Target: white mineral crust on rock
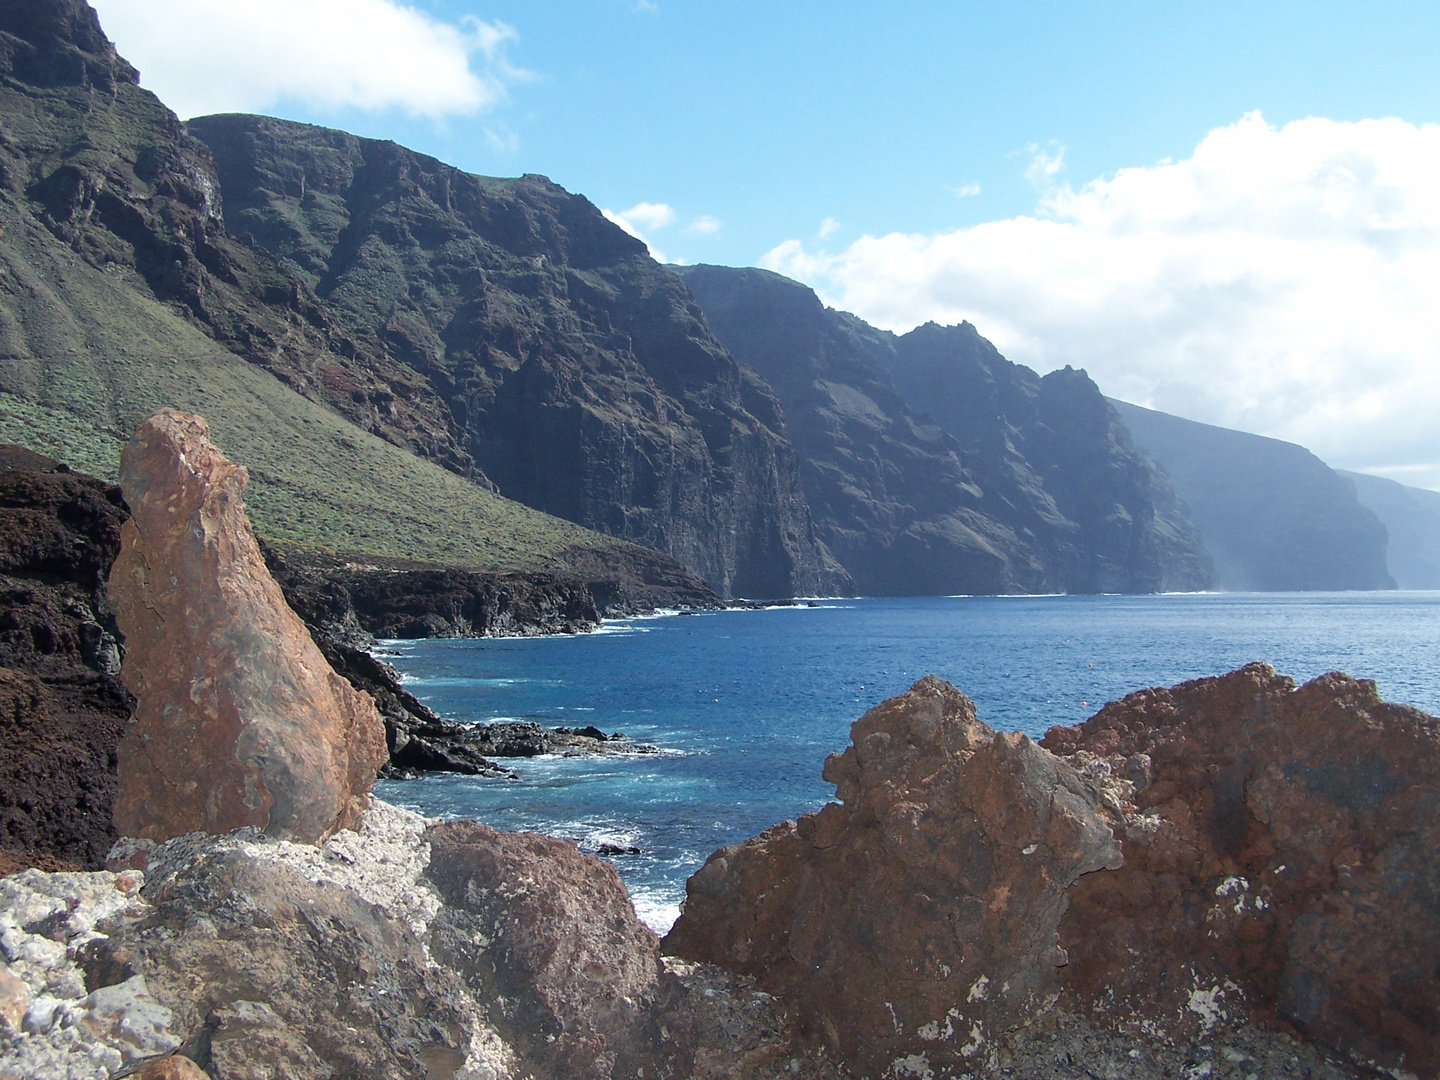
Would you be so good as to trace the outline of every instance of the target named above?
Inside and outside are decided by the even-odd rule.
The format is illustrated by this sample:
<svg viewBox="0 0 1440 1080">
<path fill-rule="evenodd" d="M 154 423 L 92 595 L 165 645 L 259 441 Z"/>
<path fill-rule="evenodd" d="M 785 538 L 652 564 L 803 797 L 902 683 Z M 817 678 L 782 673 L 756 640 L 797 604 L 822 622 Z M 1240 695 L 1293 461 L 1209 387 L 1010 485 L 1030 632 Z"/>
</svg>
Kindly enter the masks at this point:
<svg viewBox="0 0 1440 1080">
<path fill-rule="evenodd" d="M 139 918 L 150 909 L 136 896 L 143 879 L 138 872 L 51 873 L 29 870 L 0 880 L 0 949 L 11 974 L 24 982 L 30 1000 L 19 1032 L 0 1032 L 0 1074 L 61 1080 L 108 1079 L 129 1063 L 175 1050 L 181 1042 L 168 1028 L 172 1014 L 150 995 L 141 976 L 88 993 L 82 971 L 75 961 L 80 948 L 104 935 L 95 928 L 104 920 L 120 916 Z"/>
</svg>

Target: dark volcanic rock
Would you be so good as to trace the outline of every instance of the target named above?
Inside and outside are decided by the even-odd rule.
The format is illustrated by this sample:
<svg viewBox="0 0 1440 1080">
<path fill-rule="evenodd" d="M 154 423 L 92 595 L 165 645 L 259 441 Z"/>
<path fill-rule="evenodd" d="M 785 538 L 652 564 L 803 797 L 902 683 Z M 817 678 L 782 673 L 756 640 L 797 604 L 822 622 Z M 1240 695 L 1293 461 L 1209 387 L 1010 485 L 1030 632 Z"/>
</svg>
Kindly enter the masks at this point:
<svg viewBox="0 0 1440 1080">
<path fill-rule="evenodd" d="M 1048 1008 L 1060 986 L 1057 968 L 1067 962 L 1056 935 L 1067 905 L 1066 891 L 1081 874 L 1120 864 L 1119 847 L 1099 806 L 1099 793 L 1070 767 L 1023 736 L 997 734 L 975 718 L 973 704 L 950 685 L 932 676 L 867 712 L 852 728 L 852 748 L 830 757 L 824 771 L 842 801 L 716 853 L 689 882 L 681 917 L 665 940 L 665 951 L 756 976 L 763 987 L 782 996 L 800 1036 L 827 1048 L 866 1075 L 993 1067 L 998 1036 Z M 896 1071 L 895 1062 L 910 1059 L 917 1071 Z"/>
<path fill-rule="evenodd" d="M 1043 744 L 1104 785 L 1123 837 L 1123 868 L 1085 877 L 1073 886 L 1059 941 L 1071 960 L 1061 976 L 1073 1004 L 1112 1025 L 1136 1020 L 1169 1032 L 1213 1035 L 1247 1020 L 1283 1021 L 1361 1064 L 1428 1078 L 1440 1073 L 1440 870 L 1433 855 L 1440 843 L 1440 721 L 1417 710 L 1381 701 L 1373 682 L 1331 673 L 1298 688 L 1266 665 L 1254 664 L 1228 675 L 1133 694 L 1107 706 L 1079 728 L 1052 728 Z"/>
<path fill-rule="evenodd" d="M 118 634 L 104 593 L 104 578 L 119 547 L 120 527 L 127 514 L 118 488 L 68 471 L 64 466 L 18 447 L 0 447 L 0 700 L 0 844 L 32 864 L 54 856 L 87 866 L 99 866 L 115 837 L 110 819 L 115 787 L 115 746 L 134 701 L 121 682 Z"/>
<path fill-rule="evenodd" d="M 396 145 L 268 118 L 230 115 L 193 119 L 187 128 L 206 142 L 218 168 L 226 225 L 299 275 L 306 295 L 318 296 L 326 314 L 360 340 L 376 340 L 444 405 L 443 415 L 468 455 L 511 499 L 672 555 L 727 595 L 782 596 L 831 590 L 845 579 L 816 540 L 778 404 L 765 383 L 733 360 L 710 334 L 686 290 L 590 203 L 535 175 L 508 181 L 472 176 Z"/>
<path fill-rule="evenodd" d="M 1355 488 L 1306 449 L 1294 444 L 1186 420 L 1119 401 L 1111 401 L 1141 447 L 1162 464 L 1173 479 L 1177 493 L 1192 512 L 1206 550 L 1213 557 L 1217 588 L 1239 591 L 1383 589 L 1396 587 L 1386 568 L 1386 530 L 1380 519 L 1357 499 Z"/>
<path fill-rule="evenodd" d="M 1041 377 L 1007 361 L 969 327 L 924 326 L 902 337 L 876 330 L 854 316 L 824 308 L 810 288 L 765 271 L 696 266 L 675 268 L 695 293 L 719 339 L 740 359 L 754 366 L 777 389 L 801 462 L 801 478 L 822 538 L 851 573 L 861 592 L 892 593 L 1146 591 L 1201 588 L 1208 583 L 1208 569 L 1191 526 L 1162 473 L 1130 445 L 1127 433 L 1086 375 L 1068 370 Z"/>
</svg>

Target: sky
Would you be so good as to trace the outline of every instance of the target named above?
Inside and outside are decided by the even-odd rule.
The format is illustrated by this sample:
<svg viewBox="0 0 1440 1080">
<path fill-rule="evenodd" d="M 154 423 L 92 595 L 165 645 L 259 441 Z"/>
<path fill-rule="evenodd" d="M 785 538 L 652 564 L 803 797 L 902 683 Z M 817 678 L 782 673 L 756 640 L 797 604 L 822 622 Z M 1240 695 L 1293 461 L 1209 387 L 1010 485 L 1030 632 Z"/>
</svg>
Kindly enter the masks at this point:
<svg viewBox="0 0 1440 1080">
<path fill-rule="evenodd" d="M 1040 370 L 1083 366 L 1108 394 L 1199 420 L 1301 442 L 1332 464 L 1440 490 L 1440 5 L 1430 3 L 855 3 L 641 0 L 94 0 L 104 26 L 147 85 L 184 118 L 216 111 L 257 111 L 395 140 L 478 174 L 541 173 L 588 197 L 663 260 L 763 266 L 811 284 L 826 302 L 900 333 L 926 321 L 971 321 L 1010 358 Z"/>
</svg>

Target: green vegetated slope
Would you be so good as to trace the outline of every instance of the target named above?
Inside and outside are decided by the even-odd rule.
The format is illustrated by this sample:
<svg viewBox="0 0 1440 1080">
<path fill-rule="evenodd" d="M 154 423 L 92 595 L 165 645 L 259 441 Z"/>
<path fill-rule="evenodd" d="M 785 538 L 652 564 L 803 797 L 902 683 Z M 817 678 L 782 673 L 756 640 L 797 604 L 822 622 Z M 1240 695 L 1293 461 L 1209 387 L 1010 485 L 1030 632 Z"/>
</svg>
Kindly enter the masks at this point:
<svg viewBox="0 0 1440 1080">
<path fill-rule="evenodd" d="M 621 543 L 506 500 L 347 423 L 221 348 L 136 286 L 123 271 L 100 271 L 8 213 L 0 249 L 4 278 L 0 294 L 0 319 L 8 332 L 0 342 L 6 385 L 0 396 L 0 439 L 30 446 L 98 476 L 114 479 L 122 443 L 145 416 L 163 406 L 197 412 L 209 419 L 217 444 L 252 473 L 246 501 L 258 531 L 269 537 L 353 552 L 448 562 L 480 569 L 561 569 L 567 547 L 621 550 Z"/>
<path fill-rule="evenodd" d="M 571 548 L 590 566 L 597 552 L 623 562 L 629 546 L 502 498 L 394 444 L 429 436 L 400 406 L 383 410 L 396 424 L 389 442 L 346 421 L 344 400 L 376 412 L 372 389 L 396 397 L 382 370 L 367 387 L 352 379 L 339 400 L 309 400 L 296 390 L 322 385 L 343 359 L 365 379 L 368 362 L 383 366 L 384 352 L 328 324 L 293 275 L 227 236 L 218 221 L 209 160 L 162 105 L 135 85 L 133 69 L 115 55 L 85 4 L 60 0 L 0 9 L 0 439 L 27 445 L 99 476 L 115 477 L 120 446 L 144 416 L 163 405 L 205 414 L 222 449 L 252 471 L 248 502 L 258 531 L 269 537 L 351 552 L 453 563 L 479 569 L 564 569 Z"/>
</svg>

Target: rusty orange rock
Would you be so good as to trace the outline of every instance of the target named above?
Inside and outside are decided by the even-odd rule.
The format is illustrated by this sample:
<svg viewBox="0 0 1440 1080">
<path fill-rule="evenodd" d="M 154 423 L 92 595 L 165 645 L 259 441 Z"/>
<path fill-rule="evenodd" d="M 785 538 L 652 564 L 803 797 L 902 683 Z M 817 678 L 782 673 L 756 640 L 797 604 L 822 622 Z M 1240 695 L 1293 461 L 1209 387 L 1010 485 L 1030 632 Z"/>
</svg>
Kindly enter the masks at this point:
<svg viewBox="0 0 1440 1080">
<path fill-rule="evenodd" d="M 1440 719 L 1380 699 L 1375 683 L 1332 672 L 1300 687 L 1265 664 L 1252 664 L 1227 675 L 1134 693 L 1108 705 L 1080 727 L 1051 729 L 1042 743 L 1104 789 L 1123 845 L 1123 868 L 1082 878 L 1069 891 L 1071 906 L 1059 929 L 1071 962 L 1062 974 L 1066 1002 L 1110 1025 L 1135 1024 L 1187 1039 L 1256 1021 L 1289 1026 L 1359 1063 L 1397 1075 L 1440 1076 L 1440 783 Z"/>
<path fill-rule="evenodd" d="M 990 1067 L 999 1035 L 1045 1009 L 1061 991 L 1056 969 L 1067 962 L 1057 939 L 1068 887 L 1082 875 L 1120 865 L 1120 850 L 1099 803 L 1099 792 L 1068 765 L 1020 734 L 998 734 L 977 719 L 973 704 L 949 684 L 931 675 L 867 712 L 852 728 L 852 747 L 828 759 L 824 771 L 842 801 L 715 853 L 687 884 L 686 907 L 664 943 L 666 952 L 752 976 L 786 1003 L 799 1038 L 823 1046 L 862 1075 L 945 1075 Z"/>
<path fill-rule="evenodd" d="M 373 702 L 331 669 L 265 567 L 241 499 L 249 474 L 215 448 L 203 418 L 164 409 L 143 422 L 122 453 L 121 485 L 133 515 L 122 529 L 121 550 L 110 572 L 109 596 L 127 645 L 122 677 L 139 702 L 118 748 L 119 784 L 113 819 L 121 836 L 161 840 L 196 831 L 223 833 L 242 826 L 256 826 L 275 837 L 312 843 L 359 821 L 377 770 L 386 758 L 382 724 Z"/>
</svg>

